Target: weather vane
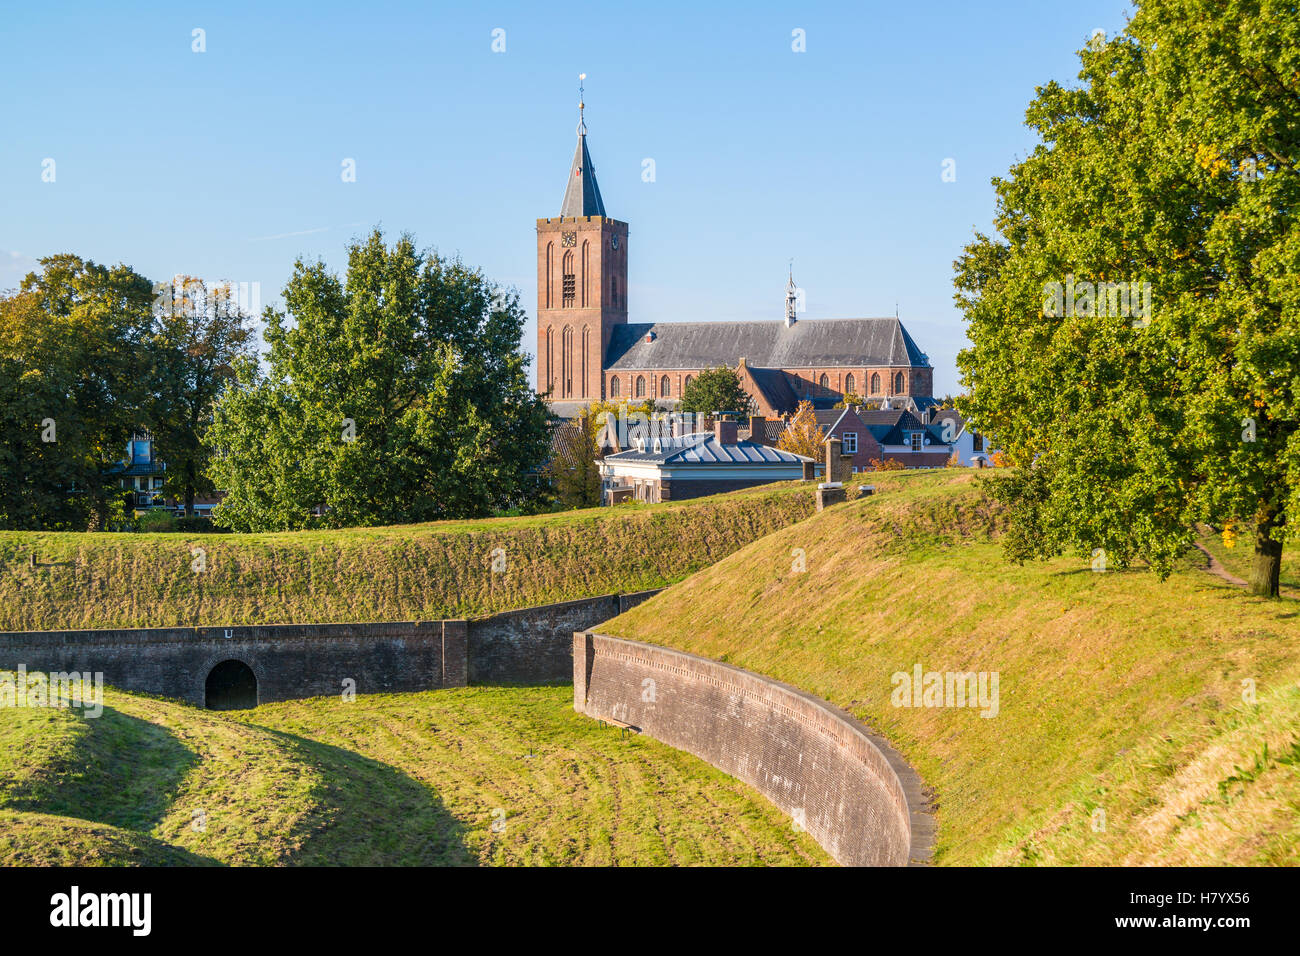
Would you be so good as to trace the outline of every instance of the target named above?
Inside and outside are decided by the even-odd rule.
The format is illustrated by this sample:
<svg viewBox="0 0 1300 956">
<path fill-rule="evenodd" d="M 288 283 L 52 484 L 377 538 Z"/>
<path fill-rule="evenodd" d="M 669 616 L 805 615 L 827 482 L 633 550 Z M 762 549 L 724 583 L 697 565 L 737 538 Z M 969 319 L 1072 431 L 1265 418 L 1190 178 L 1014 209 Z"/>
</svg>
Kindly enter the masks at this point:
<svg viewBox="0 0 1300 956">
<path fill-rule="evenodd" d="M 579 130 L 580 134 L 585 132 L 585 124 L 583 118 L 583 111 L 585 106 L 584 99 L 584 83 L 586 76 L 585 72 L 579 74 L 580 86 L 579 84 L 580 103 L 579 101 L 580 117 Z"/>
</svg>

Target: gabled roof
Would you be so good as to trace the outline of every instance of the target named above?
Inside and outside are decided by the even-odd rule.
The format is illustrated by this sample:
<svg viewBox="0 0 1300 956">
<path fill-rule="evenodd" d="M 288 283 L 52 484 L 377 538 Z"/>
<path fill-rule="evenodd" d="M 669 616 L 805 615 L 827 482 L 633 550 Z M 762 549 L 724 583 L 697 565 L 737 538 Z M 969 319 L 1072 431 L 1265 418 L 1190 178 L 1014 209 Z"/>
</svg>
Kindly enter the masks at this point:
<svg viewBox="0 0 1300 956">
<path fill-rule="evenodd" d="M 606 215 L 587 145 L 585 127 L 580 130 L 578 140 L 567 183 L 560 215 L 564 217 L 602 216 Z"/>
<path fill-rule="evenodd" d="M 670 447 L 654 452 L 650 443 L 645 451 L 631 450 L 607 456 L 606 463 L 632 462 L 649 463 L 668 466 L 699 464 L 791 465 L 813 460 L 777 448 L 748 441 L 720 444 L 712 433 L 702 433 L 680 439 Z"/>
<path fill-rule="evenodd" d="M 942 431 L 945 424 L 950 421 L 954 422 L 955 426 L 952 430 L 954 439 L 962 434 L 966 429 L 966 421 L 956 409 L 947 408 L 938 410 L 932 414 L 931 423 Z"/>
<path fill-rule="evenodd" d="M 788 326 L 782 321 L 708 322 L 672 322 L 621 324 L 614 327 L 607 357 L 608 369 L 691 369 L 723 366 L 734 367 L 743 357 L 751 368 L 808 368 L 822 366 L 896 366 L 929 367 L 929 362 L 896 317 L 844 319 L 805 319 Z"/>
<path fill-rule="evenodd" d="M 842 408 L 815 409 L 814 414 L 818 425 L 822 430 L 827 436 L 848 410 L 848 407 Z"/>
<path fill-rule="evenodd" d="M 798 397 L 786 374 L 778 368 L 756 368 L 747 366 L 741 371 L 742 381 L 746 372 L 756 388 L 771 409 L 781 411 L 793 410 L 798 404 Z"/>
</svg>

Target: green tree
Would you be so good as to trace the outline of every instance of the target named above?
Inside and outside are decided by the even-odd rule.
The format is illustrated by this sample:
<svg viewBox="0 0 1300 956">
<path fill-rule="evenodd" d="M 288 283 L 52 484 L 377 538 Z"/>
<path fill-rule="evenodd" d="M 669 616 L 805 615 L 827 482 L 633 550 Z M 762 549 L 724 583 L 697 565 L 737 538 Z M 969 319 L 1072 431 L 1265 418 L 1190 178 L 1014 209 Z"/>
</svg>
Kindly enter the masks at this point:
<svg viewBox="0 0 1300 956">
<path fill-rule="evenodd" d="M 1017 470 L 996 484 L 1014 519 L 1006 548 L 1014 559 L 1099 549 L 1118 567 L 1144 559 L 1163 577 L 1193 537 L 1195 522 L 1241 523 L 1254 530 L 1256 557 L 1249 590 L 1261 596 L 1276 596 L 1282 545 L 1300 513 L 1300 233 L 1295 218 L 1300 205 L 1300 22 L 1291 3 L 1268 0 L 1144 0 L 1123 33 L 1082 50 L 1081 88 L 1041 87 L 1026 115 L 1043 142 L 1004 179 L 996 179 L 998 239 L 979 235 L 956 263 L 957 300 L 967 316 L 971 345 L 958 359 L 970 395 L 957 404 L 984 434 L 994 435 Z"/>
<path fill-rule="evenodd" d="M 184 502 L 186 517 L 193 517 L 195 496 L 213 493 L 215 488 L 208 471 L 212 451 L 202 440 L 212 420 L 212 408 L 233 376 L 236 362 L 254 353 L 252 328 L 228 283 L 209 287 L 201 280 L 185 275 L 156 288 L 154 333 L 151 340 L 153 405 L 149 419 L 159 452 L 166 464 L 164 494 Z"/>
<path fill-rule="evenodd" d="M 552 458 L 549 468 L 557 503 L 564 508 L 580 508 L 598 506 L 601 502 L 602 477 L 599 463 L 600 453 L 597 442 L 597 435 L 601 427 L 589 411 L 585 411 L 577 419 L 557 425 L 552 440 Z"/>
<path fill-rule="evenodd" d="M 40 259 L 41 270 L 27 275 L 16 292 L 0 299 L 0 528 L 80 530 L 105 527 L 111 516 L 121 514 L 122 494 L 117 478 L 108 473 L 109 466 L 122 459 L 128 438 L 143 419 L 147 389 L 147 348 L 150 329 L 151 282 L 125 265 L 106 267 L 68 254 Z"/>
<path fill-rule="evenodd" d="M 288 314 L 266 309 L 267 370 L 264 376 L 251 358 L 236 361 L 236 381 L 218 400 L 207 441 L 214 453 L 210 470 L 215 483 L 229 493 L 213 519 L 235 530 L 355 526 L 483 516 L 523 505 L 538 492 L 550 448 L 546 407 L 527 382 L 527 359 L 519 347 L 524 320 L 517 293 L 498 290 L 480 272 L 434 254 L 420 256 L 410 235 L 401 237 L 390 249 L 377 229 L 367 240 L 350 245 L 346 284 L 320 263 L 298 263 L 283 293 Z"/>
<path fill-rule="evenodd" d="M 684 389 L 676 410 L 683 413 L 710 414 L 720 411 L 734 412 L 742 416 L 753 414 L 755 406 L 752 398 L 742 385 L 736 370 L 723 366 L 702 370 Z"/>
</svg>

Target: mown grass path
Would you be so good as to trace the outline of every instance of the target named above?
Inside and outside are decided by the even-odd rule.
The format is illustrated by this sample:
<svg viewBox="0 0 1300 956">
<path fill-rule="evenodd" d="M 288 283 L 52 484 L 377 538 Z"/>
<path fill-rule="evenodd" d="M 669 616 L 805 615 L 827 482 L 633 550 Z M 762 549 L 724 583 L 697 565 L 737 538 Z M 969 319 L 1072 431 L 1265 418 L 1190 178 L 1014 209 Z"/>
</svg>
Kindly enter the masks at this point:
<svg viewBox="0 0 1300 956">
<path fill-rule="evenodd" d="M 109 691 L 103 716 L 90 720 L 71 710 L 0 708 L 0 864 L 491 865 L 554 865 L 829 864 L 827 855 L 759 794 L 693 757 L 647 738 L 622 735 L 572 712 L 571 687 L 449 689 L 417 694 L 315 699 L 268 705 L 235 714 L 206 712 L 170 701 Z"/>
</svg>

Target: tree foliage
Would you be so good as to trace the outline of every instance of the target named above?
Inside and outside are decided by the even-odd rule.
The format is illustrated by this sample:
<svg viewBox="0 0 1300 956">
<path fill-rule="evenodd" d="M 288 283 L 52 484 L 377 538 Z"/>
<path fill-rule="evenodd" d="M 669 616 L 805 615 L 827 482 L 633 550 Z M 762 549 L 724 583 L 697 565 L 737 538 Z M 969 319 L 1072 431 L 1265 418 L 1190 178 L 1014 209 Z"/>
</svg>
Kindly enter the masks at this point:
<svg viewBox="0 0 1300 956">
<path fill-rule="evenodd" d="M 106 473 L 111 464 L 120 460 L 132 431 L 141 424 L 147 402 L 152 283 L 125 265 L 106 267 L 70 254 L 40 259 L 41 270 L 28 275 L 15 293 L 0 299 L 0 528 L 80 530 L 105 526 L 110 517 L 122 513 L 122 495 L 116 478 Z"/>
<path fill-rule="evenodd" d="M 211 494 L 216 488 L 208 472 L 212 449 L 203 443 L 215 403 L 233 376 L 236 363 L 255 354 L 252 328 L 229 283 L 210 286 L 195 277 L 177 276 L 171 283 L 163 284 L 155 297 L 155 325 L 151 343 L 153 366 L 150 377 L 153 398 L 149 423 L 158 449 L 167 466 L 163 491 L 167 496 L 184 503 L 187 517 L 192 517 L 195 496 Z"/>
<path fill-rule="evenodd" d="M 996 483 L 1014 518 L 1007 551 L 1017 559 L 1102 548 L 1115 566 L 1145 560 L 1164 576 L 1192 538 L 1195 522 L 1242 522 L 1256 532 L 1256 566 L 1251 591 L 1275 596 L 1282 543 L 1300 515 L 1300 231 L 1295 220 L 1300 201 L 1300 22 L 1292 4 L 1270 0 L 1144 0 L 1123 34 L 1083 49 L 1080 88 L 1040 87 L 1026 118 L 1041 140 L 1030 156 L 996 181 L 998 238 L 978 235 L 956 263 L 957 300 L 968 320 L 971 345 L 957 360 L 971 394 L 957 404 L 982 433 L 993 435 L 1017 470 Z M 1150 309 L 1130 308 L 1103 283 L 1149 283 Z M 1083 289 L 1063 315 L 1060 288 Z"/>
<path fill-rule="evenodd" d="M 721 411 L 730 411 L 745 417 L 754 413 L 754 401 L 742 385 L 738 374 L 735 370 L 725 366 L 702 370 L 683 390 L 682 397 L 676 408 L 679 413 L 708 414 Z"/>
<path fill-rule="evenodd" d="M 349 247 L 346 283 L 320 263 L 298 262 L 283 294 L 288 314 L 266 309 L 267 370 L 264 375 L 251 359 L 236 362 L 236 383 L 219 400 L 207 441 L 214 452 L 212 476 L 229 493 L 213 520 L 236 530 L 355 526 L 483 516 L 519 505 L 538 489 L 550 446 L 546 407 L 527 382 L 526 359 L 519 347 L 524 320 L 517 293 L 498 290 L 480 272 L 432 253 L 422 257 L 408 235 L 388 248 L 379 229 Z"/>
<path fill-rule="evenodd" d="M 825 435 L 817 421 L 814 408 L 810 401 L 804 399 L 798 406 L 795 414 L 779 437 L 777 447 L 782 450 L 811 458 L 815 461 L 825 462 Z"/>
</svg>

